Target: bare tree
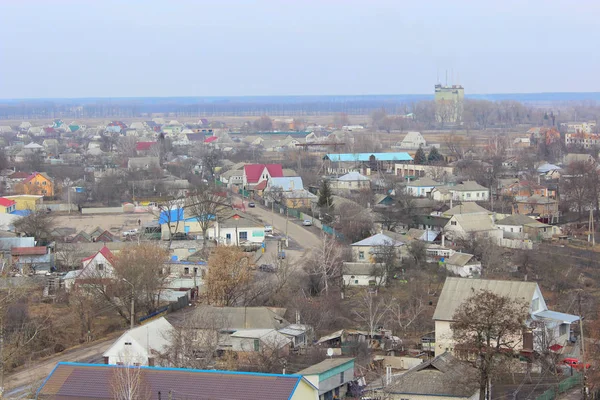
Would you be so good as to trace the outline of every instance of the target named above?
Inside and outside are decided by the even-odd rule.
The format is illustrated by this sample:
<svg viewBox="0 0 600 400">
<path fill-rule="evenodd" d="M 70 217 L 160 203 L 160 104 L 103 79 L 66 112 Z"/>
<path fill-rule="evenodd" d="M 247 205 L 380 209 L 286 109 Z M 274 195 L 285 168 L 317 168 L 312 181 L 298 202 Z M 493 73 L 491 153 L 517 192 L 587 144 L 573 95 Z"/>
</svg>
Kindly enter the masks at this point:
<svg viewBox="0 0 600 400">
<path fill-rule="evenodd" d="M 190 217 L 196 218 L 203 235 L 203 247 L 206 247 L 208 237 L 207 232 L 210 227 L 219 217 L 223 216 L 226 210 L 232 207 L 229 200 L 216 192 L 214 188 L 206 186 L 197 190 L 194 195 L 190 196 L 186 201 L 186 209 Z"/>
<path fill-rule="evenodd" d="M 110 381 L 112 395 L 114 400 L 150 400 L 152 396 L 149 385 L 144 376 L 144 370 L 139 366 L 133 365 L 126 365 L 113 367 L 112 374 Z"/>
<path fill-rule="evenodd" d="M 523 330 L 526 328 L 525 323 L 529 315 L 529 305 L 524 301 L 520 301 L 485 290 L 481 290 L 472 294 L 455 312 L 451 326 L 453 337 L 456 343 L 455 348 L 462 357 L 472 362 L 479 372 L 480 400 L 486 400 L 490 391 L 490 383 L 500 359 L 511 356 L 513 350 L 521 343 Z"/>
<path fill-rule="evenodd" d="M 249 260 L 242 250 L 235 246 L 218 246 L 208 260 L 208 271 L 205 281 L 207 289 L 207 299 L 210 304 L 225 306 L 245 305 L 245 300 L 252 278 L 249 265 Z"/>
<path fill-rule="evenodd" d="M 52 238 L 51 233 L 54 228 L 55 222 L 52 215 L 42 210 L 31 210 L 30 214 L 15 221 L 14 224 L 15 231 L 22 234 L 36 238 L 40 244 L 44 244 L 50 242 Z"/>
<path fill-rule="evenodd" d="M 359 305 L 352 311 L 356 318 L 368 328 L 370 336 L 372 339 L 384 319 L 390 308 L 384 297 L 379 297 L 376 295 L 371 293 L 367 290 L 365 290 L 360 294 Z"/>
<path fill-rule="evenodd" d="M 324 233 L 322 235 L 322 243 L 318 248 L 313 250 L 309 259 L 305 262 L 304 269 L 309 276 L 310 288 L 310 292 L 315 295 L 323 292 L 326 294 L 334 287 L 339 286 L 342 278 L 342 253 L 341 249 L 334 238 Z"/>
</svg>

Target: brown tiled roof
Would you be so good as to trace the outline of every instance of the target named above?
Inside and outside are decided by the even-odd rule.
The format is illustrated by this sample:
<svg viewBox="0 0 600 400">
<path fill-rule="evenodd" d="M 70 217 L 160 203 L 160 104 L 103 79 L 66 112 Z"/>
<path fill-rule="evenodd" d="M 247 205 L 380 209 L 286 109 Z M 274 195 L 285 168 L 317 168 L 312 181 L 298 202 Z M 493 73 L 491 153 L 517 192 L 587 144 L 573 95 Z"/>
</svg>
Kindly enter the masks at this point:
<svg viewBox="0 0 600 400">
<path fill-rule="evenodd" d="M 298 375 L 285 375 L 219 371 L 210 371 L 152 367 L 129 367 L 137 370 L 129 372 L 129 376 L 139 376 L 149 399 L 157 400 L 159 391 L 162 399 L 172 398 L 174 400 L 183 399 L 212 400 L 288 400 L 294 392 L 302 377 Z M 37 398 L 58 400 L 67 399 L 113 399 L 115 383 L 124 372 L 125 367 L 110 365 L 82 364 L 61 362 L 55 368 L 39 391 Z"/>
<path fill-rule="evenodd" d="M 13 247 L 11 250 L 11 255 L 17 256 L 28 255 L 45 255 L 47 250 L 45 246 L 39 246 L 37 247 Z"/>
</svg>

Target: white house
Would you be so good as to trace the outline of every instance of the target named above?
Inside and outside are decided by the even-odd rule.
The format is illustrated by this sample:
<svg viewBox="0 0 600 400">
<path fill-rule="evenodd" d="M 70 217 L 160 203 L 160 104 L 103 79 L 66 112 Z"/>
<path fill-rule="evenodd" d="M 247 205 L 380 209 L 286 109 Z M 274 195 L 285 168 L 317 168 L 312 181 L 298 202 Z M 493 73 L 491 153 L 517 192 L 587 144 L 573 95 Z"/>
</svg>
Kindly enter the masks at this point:
<svg viewBox="0 0 600 400">
<path fill-rule="evenodd" d="M 173 326 L 163 317 L 129 330 L 122 334 L 103 355 L 105 364 L 118 365 L 133 365 L 150 366 L 161 365 L 160 360 L 156 360 L 156 355 L 165 352 L 172 341 L 172 337 L 174 330 Z"/>
<path fill-rule="evenodd" d="M 392 245 L 395 248 L 399 255 L 401 255 L 401 249 L 404 243 L 396 240 L 386 235 L 380 233 L 371 236 L 355 243 L 351 244 L 352 253 L 352 257 L 355 262 L 362 263 L 375 263 L 377 258 L 377 254 L 381 249 Z"/>
<path fill-rule="evenodd" d="M 367 177 L 358 172 L 354 171 L 346 174 L 330 181 L 330 186 L 332 189 L 343 190 L 359 190 L 365 188 L 370 188 L 371 182 Z"/>
<path fill-rule="evenodd" d="M 481 276 L 482 266 L 481 262 L 476 259 L 474 255 L 466 253 L 454 252 L 444 263 L 447 270 L 451 271 L 453 273 L 462 277 L 476 277 Z"/>
<path fill-rule="evenodd" d="M 399 147 L 402 149 L 410 149 L 415 150 L 421 147 L 426 147 L 427 144 L 426 141 L 420 132 L 408 132 L 401 142 Z"/>
<path fill-rule="evenodd" d="M 422 177 L 406 184 L 406 193 L 414 197 L 428 197 L 431 193 L 434 188 L 444 185 L 439 183 L 428 177 Z"/>
<path fill-rule="evenodd" d="M 264 226 L 265 225 L 253 219 L 248 215 L 237 211 L 216 221 L 212 229 L 212 233 L 208 233 L 210 238 L 227 245 L 243 245 L 249 243 L 256 243 L 263 244 L 265 237 Z"/>
<path fill-rule="evenodd" d="M 344 262 L 343 267 L 343 280 L 344 286 L 379 286 L 385 282 L 385 276 L 384 272 L 378 273 L 377 268 L 381 268 L 382 266 L 376 263 L 354 262 Z"/>
<path fill-rule="evenodd" d="M 499 241 L 503 236 L 503 231 L 497 228 L 489 215 L 483 214 L 458 214 L 453 216 L 452 216 L 444 228 L 444 232 L 446 237 L 452 240 L 463 238 L 467 238 L 470 235 L 474 235 L 480 237 L 484 236 L 494 240 Z"/>
<path fill-rule="evenodd" d="M 514 350 L 530 350 L 540 351 L 542 345 L 548 346 L 554 344 L 565 346 L 570 337 L 570 325 L 578 321 L 578 316 L 548 310 L 538 284 L 534 282 L 511 281 L 459 278 L 447 278 L 439 298 L 433 318 L 435 323 L 435 352 L 437 356 L 447 351 L 453 353 L 455 344 L 451 327 L 454 315 L 459 306 L 475 293 L 481 290 L 490 291 L 497 295 L 509 297 L 515 301 L 525 301 L 529 306 L 530 317 L 527 322 L 532 330 L 524 332 L 521 342 Z M 540 340 L 543 336 L 550 338 L 552 343 Z M 546 329 L 546 335 L 542 334 Z"/>
<path fill-rule="evenodd" d="M 115 258 L 112 252 L 105 246 L 95 254 L 82 260 L 82 269 L 76 279 L 86 279 L 109 278 L 113 277 L 114 268 L 113 267 Z"/>
<path fill-rule="evenodd" d="M 459 201 L 489 201 L 489 189 L 481 185 L 474 181 L 466 181 L 462 183 L 454 186 L 449 186 L 437 187 L 432 190 L 431 193 L 433 199 L 439 201 L 448 201 L 452 200 Z"/>
<path fill-rule="evenodd" d="M 293 340 L 274 329 L 240 329 L 230 335 L 229 343 L 231 344 L 231 351 L 244 352 L 277 351 L 289 352 Z"/>
</svg>

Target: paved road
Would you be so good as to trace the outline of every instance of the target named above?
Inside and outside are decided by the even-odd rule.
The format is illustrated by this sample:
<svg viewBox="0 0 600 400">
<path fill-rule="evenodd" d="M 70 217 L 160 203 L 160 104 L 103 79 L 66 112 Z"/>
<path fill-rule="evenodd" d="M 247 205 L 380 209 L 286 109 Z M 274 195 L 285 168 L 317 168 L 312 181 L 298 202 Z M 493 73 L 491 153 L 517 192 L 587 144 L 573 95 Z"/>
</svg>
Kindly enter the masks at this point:
<svg viewBox="0 0 600 400">
<path fill-rule="evenodd" d="M 32 386 L 42 381 L 52 370 L 58 362 L 65 361 L 91 363 L 102 363 L 102 355 L 113 343 L 115 336 L 78 348 L 64 351 L 64 352 L 28 367 L 21 371 L 8 375 L 5 379 L 5 388 L 6 397 L 18 397 Z"/>
<path fill-rule="evenodd" d="M 294 222 L 294 218 L 290 218 L 288 224 L 288 234 L 298 245 L 304 249 L 311 249 L 319 246 L 322 242 L 320 237 L 314 232 L 319 230 L 314 227 L 310 227 L 306 228 Z M 252 208 L 246 207 L 246 212 L 260 219 L 266 224 L 270 225 L 273 224 L 276 231 L 285 235 L 286 227 L 286 216 L 276 213 L 271 213 L 270 209 L 268 210 L 259 206 Z"/>
</svg>

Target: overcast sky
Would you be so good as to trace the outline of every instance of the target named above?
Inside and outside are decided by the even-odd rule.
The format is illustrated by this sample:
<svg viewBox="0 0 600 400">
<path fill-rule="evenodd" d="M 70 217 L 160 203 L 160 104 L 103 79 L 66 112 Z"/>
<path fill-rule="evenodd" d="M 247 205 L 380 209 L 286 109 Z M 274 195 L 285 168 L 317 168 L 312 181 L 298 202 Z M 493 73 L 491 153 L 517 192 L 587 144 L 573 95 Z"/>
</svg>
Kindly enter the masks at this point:
<svg viewBox="0 0 600 400">
<path fill-rule="evenodd" d="M 600 29 L 595 23 L 600 14 L 600 0 L 453 0 L 449 1 L 417 0 L 239 0 L 188 1 L 170 0 L 0 0 L 0 98 L 172 96 L 195 96 L 349 94 L 415 94 L 432 93 L 437 75 L 444 81 L 447 68 L 449 80 L 463 84 L 467 93 L 503 93 L 600 91 L 599 66 Z"/>
</svg>

